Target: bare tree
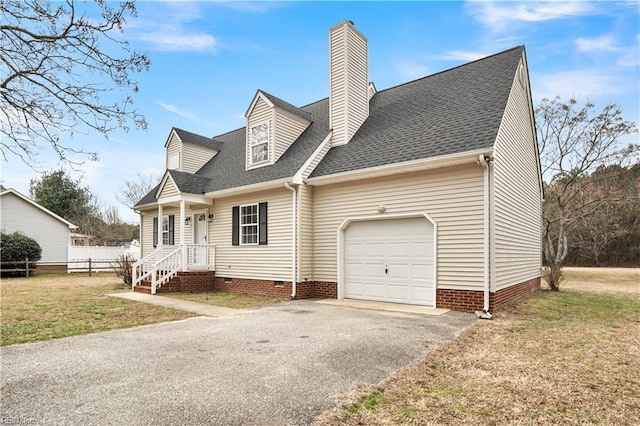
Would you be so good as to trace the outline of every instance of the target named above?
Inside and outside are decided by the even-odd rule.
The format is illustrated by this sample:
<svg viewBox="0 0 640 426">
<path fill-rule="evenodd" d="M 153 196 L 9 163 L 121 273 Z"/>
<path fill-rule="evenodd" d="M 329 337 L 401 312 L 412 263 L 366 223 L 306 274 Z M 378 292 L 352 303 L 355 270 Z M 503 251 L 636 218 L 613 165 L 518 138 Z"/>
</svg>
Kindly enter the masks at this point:
<svg viewBox="0 0 640 426">
<path fill-rule="evenodd" d="M 598 194 L 591 192 L 598 178 L 589 178 L 588 174 L 592 172 L 599 166 L 624 163 L 638 154 L 638 145 L 620 146 L 620 137 L 637 131 L 635 123 L 624 120 L 617 104 L 606 105 L 601 112 L 596 112 L 594 104 L 587 102 L 581 107 L 574 98 L 565 103 L 557 96 L 554 100 L 544 99 L 535 111 L 542 170 L 544 176 L 550 176 L 551 180 L 545 188 L 545 202 L 543 210 L 544 255 L 547 266 L 546 278 L 552 290 L 559 290 L 562 277 L 562 266 L 567 254 L 568 245 L 567 240 L 577 222 L 597 211 L 599 206 L 612 200 L 616 195 L 604 192 Z"/>
<path fill-rule="evenodd" d="M 133 207 L 146 195 L 159 184 L 162 177 L 161 173 L 153 173 L 145 174 L 138 172 L 136 180 L 125 181 L 125 182 L 121 188 L 121 193 L 115 195 L 120 202 L 129 207 Z"/>
<path fill-rule="evenodd" d="M 78 6 L 74 0 L 59 3 L 35 0 L 2 0 L 1 5 L 0 35 L 2 46 L 0 61 L 2 71 L 0 79 L 1 151 L 5 161 L 8 154 L 15 155 L 31 166 L 36 161 L 39 149 L 49 144 L 63 162 L 78 163 L 77 157 L 97 159 L 97 153 L 68 147 L 61 140 L 61 134 L 70 136 L 77 132 L 98 132 L 107 137 L 115 129 L 129 130 L 131 122 L 138 128 L 147 128 L 146 120 L 133 108 L 131 94 L 138 91 L 137 83 L 132 79 L 132 75 L 148 69 L 151 64 L 148 56 L 132 50 L 127 41 L 117 38 L 123 31 L 126 16 L 136 17 L 134 0 L 115 3 L 99 0 L 94 3 Z"/>
</svg>

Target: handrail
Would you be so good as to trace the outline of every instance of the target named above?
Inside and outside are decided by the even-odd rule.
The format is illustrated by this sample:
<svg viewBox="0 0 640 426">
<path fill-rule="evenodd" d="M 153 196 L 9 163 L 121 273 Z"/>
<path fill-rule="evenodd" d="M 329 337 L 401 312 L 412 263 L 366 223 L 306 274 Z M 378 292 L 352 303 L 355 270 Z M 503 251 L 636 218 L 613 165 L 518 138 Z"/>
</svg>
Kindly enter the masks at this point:
<svg viewBox="0 0 640 426">
<path fill-rule="evenodd" d="M 181 268 L 181 257 L 182 249 L 180 246 L 179 248 L 166 255 L 152 265 L 152 271 L 156 271 L 151 276 L 152 279 L 151 294 L 155 294 L 157 288 L 161 286 L 175 276 Z"/>
<path fill-rule="evenodd" d="M 133 264 L 132 267 L 132 291 L 138 285 L 144 281 L 150 279 L 152 286 L 152 294 L 155 294 L 157 289 L 176 275 L 178 271 L 190 269 L 210 269 L 215 268 L 215 245 L 205 244 L 186 244 L 175 249 L 174 246 L 165 246 L 156 250 Z M 167 253 L 170 248 L 172 250 Z"/>
<path fill-rule="evenodd" d="M 151 276 L 153 271 L 151 270 L 144 271 L 144 266 L 149 260 L 153 258 L 155 259 L 163 250 L 162 248 L 158 248 L 158 249 L 134 263 L 132 266 L 132 290 L 141 282 L 145 280 L 149 276 Z M 138 274 L 138 268 L 140 268 L 140 274 Z"/>
</svg>

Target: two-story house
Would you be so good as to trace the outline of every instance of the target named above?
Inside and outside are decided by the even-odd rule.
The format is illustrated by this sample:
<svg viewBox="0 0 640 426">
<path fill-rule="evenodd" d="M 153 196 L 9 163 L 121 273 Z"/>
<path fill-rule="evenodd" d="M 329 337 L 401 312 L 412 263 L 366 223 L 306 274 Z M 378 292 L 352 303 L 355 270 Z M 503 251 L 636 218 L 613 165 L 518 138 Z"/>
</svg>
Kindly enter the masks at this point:
<svg viewBox="0 0 640 426">
<path fill-rule="evenodd" d="M 153 293 L 179 272 L 225 291 L 296 298 L 317 297 L 347 298 L 421 305 L 466 310 L 492 310 L 520 299 L 539 288 L 541 268 L 541 207 L 542 189 L 526 55 L 521 46 L 423 78 L 380 91 L 368 80 L 367 39 L 348 20 L 329 29 L 330 96 L 300 108 L 259 89 L 246 110 L 246 126 L 211 138 L 173 128 L 166 142 L 167 170 L 158 187 L 134 206 L 141 216 L 142 260 L 137 269 L 137 286 L 150 279 Z"/>
</svg>

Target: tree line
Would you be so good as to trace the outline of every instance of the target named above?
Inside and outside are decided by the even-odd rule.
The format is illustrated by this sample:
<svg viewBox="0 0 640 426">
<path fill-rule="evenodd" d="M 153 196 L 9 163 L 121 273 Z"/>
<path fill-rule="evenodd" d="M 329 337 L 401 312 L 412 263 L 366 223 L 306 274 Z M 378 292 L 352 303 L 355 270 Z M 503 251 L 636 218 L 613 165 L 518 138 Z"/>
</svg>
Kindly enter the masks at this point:
<svg viewBox="0 0 640 426">
<path fill-rule="evenodd" d="M 585 205 L 598 198 L 606 196 L 607 201 L 602 203 L 594 203 L 588 214 L 580 216 L 575 222 L 571 231 L 572 238 L 568 242 L 566 265 L 577 266 L 601 266 L 638 267 L 640 259 L 640 196 L 640 161 L 634 165 L 627 167 L 616 165 L 599 167 L 592 173 L 581 178 L 588 189 L 579 195 L 586 199 L 580 202 Z M 550 193 L 554 190 L 547 188 Z"/>
<path fill-rule="evenodd" d="M 119 245 L 139 238 L 139 231 L 138 226 L 124 222 L 119 216 L 117 208 L 113 206 L 102 207 L 97 198 L 87 186 L 82 186 L 80 180 L 74 180 L 62 169 L 43 173 L 41 177 L 30 181 L 29 195 L 34 201 L 72 223 L 78 227 L 77 232 L 89 236 L 91 245 Z"/>
</svg>

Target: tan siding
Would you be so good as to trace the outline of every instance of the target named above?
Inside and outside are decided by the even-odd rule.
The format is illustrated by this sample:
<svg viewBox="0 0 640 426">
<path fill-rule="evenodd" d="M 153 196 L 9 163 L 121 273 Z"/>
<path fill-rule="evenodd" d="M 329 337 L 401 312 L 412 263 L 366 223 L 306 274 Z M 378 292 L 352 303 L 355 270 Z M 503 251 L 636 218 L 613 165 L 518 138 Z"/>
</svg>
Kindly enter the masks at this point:
<svg viewBox="0 0 640 426">
<path fill-rule="evenodd" d="M 167 151 L 165 168 L 169 169 L 169 159 L 172 155 L 177 154 L 181 162 L 182 159 L 180 158 L 182 155 L 182 142 L 178 137 L 175 132 L 172 132 L 171 137 L 167 146 Z M 178 170 L 182 170 L 180 163 L 178 169 Z"/>
<path fill-rule="evenodd" d="M 312 280 L 313 276 L 313 222 L 312 218 L 313 212 L 313 187 L 301 184 L 298 188 L 298 237 L 299 245 L 298 249 L 299 267 L 299 277 L 300 281 L 308 280 Z"/>
<path fill-rule="evenodd" d="M 223 277 L 287 281 L 291 281 L 291 262 L 292 258 L 291 239 L 291 192 L 284 187 L 280 189 L 254 194 L 216 199 L 211 210 L 215 214 L 215 218 L 211 224 L 210 229 L 209 241 L 216 245 L 216 276 Z M 232 246 L 232 210 L 233 206 L 259 203 L 268 202 L 268 244 L 263 246 L 256 245 Z"/>
<path fill-rule="evenodd" d="M 246 137 L 246 165 L 247 169 L 254 168 L 250 164 L 251 157 L 250 140 L 250 134 L 249 134 L 251 127 L 265 122 L 269 122 L 269 152 L 270 154 L 269 163 L 272 164 L 274 154 L 273 150 L 274 132 L 273 128 L 274 128 L 273 118 L 274 114 L 273 109 L 260 97 L 259 97 L 250 115 L 247 120 Z"/>
<path fill-rule="evenodd" d="M 171 178 L 167 178 L 166 182 L 159 195 L 158 199 L 179 195 L 179 191 L 175 184 Z"/>
<path fill-rule="evenodd" d="M 155 249 L 153 246 L 153 218 L 157 216 L 157 209 L 153 210 L 142 212 L 141 218 L 142 226 L 140 238 L 141 238 L 141 256 L 146 256 L 152 253 Z"/>
<path fill-rule="evenodd" d="M 142 212 L 142 225 L 141 246 L 142 256 L 147 256 L 155 250 L 153 246 L 153 219 L 159 216 L 157 208 L 155 208 Z M 174 246 L 178 246 L 180 242 L 180 229 L 183 225 L 180 220 L 179 208 L 169 208 L 165 207 L 163 210 L 163 216 L 173 215 L 175 216 L 174 223 Z"/>
<path fill-rule="evenodd" d="M 184 144 L 183 147 L 182 171 L 190 173 L 194 173 L 200 169 L 205 163 L 215 156 L 216 151 L 196 145 L 190 144 Z"/>
<path fill-rule="evenodd" d="M 310 123 L 306 120 L 300 118 L 280 109 L 276 109 L 275 113 L 274 140 L 275 142 L 274 147 L 275 151 L 274 162 L 277 161 L 280 157 L 290 146 L 304 131 Z"/>
<path fill-rule="evenodd" d="M 337 281 L 337 229 L 346 216 L 376 215 L 378 205 L 384 205 L 387 213 L 414 212 L 425 212 L 436 221 L 438 229 L 438 288 L 481 290 L 483 285 L 483 191 L 482 168 L 474 164 L 389 177 L 369 179 L 365 181 L 316 187 L 313 191 L 314 210 L 313 215 L 314 239 L 313 243 L 314 281 Z"/>
<path fill-rule="evenodd" d="M 513 83 L 504 118 L 499 130 L 495 147 L 494 176 L 494 197 L 492 242 L 494 255 L 492 261 L 492 292 L 540 276 L 541 260 L 541 196 L 538 177 L 537 154 L 533 134 L 533 124 L 530 117 L 531 107 L 529 103 L 527 93 L 516 76 Z"/>
<path fill-rule="evenodd" d="M 367 45 L 366 39 L 349 24 L 335 26 L 330 31 L 330 126 L 334 131 L 332 140 L 333 146 L 347 143 L 367 117 L 369 112 L 369 99 Z"/>
</svg>

